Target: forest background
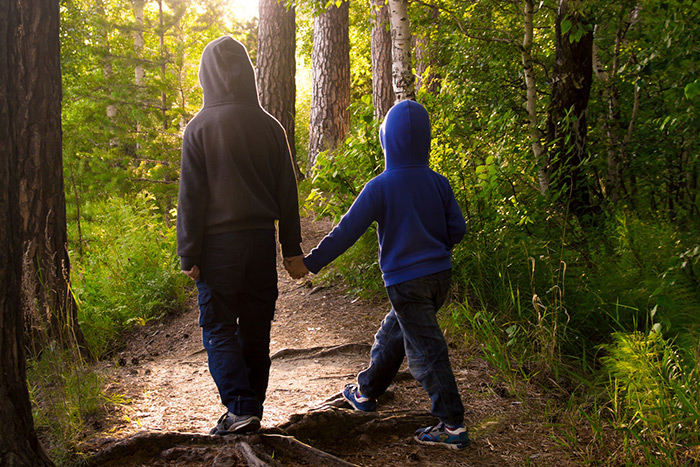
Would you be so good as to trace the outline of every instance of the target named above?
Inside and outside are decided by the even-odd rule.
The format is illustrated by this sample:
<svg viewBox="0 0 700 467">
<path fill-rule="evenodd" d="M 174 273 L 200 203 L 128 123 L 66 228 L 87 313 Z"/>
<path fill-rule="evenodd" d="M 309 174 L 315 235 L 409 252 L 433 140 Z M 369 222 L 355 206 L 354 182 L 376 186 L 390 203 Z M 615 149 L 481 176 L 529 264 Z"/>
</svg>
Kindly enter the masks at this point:
<svg viewBox="0 0 700 467">
<path fill-rule="evenodd" d="M 700 10 L 697 0 L 556 1 L 433 0 L 408 2 L 415 98 L 426 106 L 432 118 L 431 167 L 448 177 L 468 223 L 467 238 L 453 250 L 455 284 L 451 303 L 441 312 L 443 325 L 496 367 L 498 377 L 516 397 L 528 385 L 537 385 L 563 403 L 552 409 L 560 441 L 584 465 L 690 464 L 699 458 L 700 426 L 700 220 L 698 132 L 700 101 Z M 182 129 L 202 105 L 196 70 L 203 46 L 221 34 L 230 34 L 247 45 L 254 63 L 258 62 L 258 18 L 244 18 L 222 0 L 61 0 L 61 65 L 63 77 L 63 156 L 73 297 L 78 305 L 78 320 L 92 358 L 110 358 L 126 329 L 184 307 L 186 285 L 175 255 L 174 225 Z M 305 214 L 339 219 L 367 180 L 384 170 L 377 130 L 384 111 L 372 71 L 381 49 L 373 45 L 377 9 L 367 0 L 321 5 L 304 2 L 288 5 L 295 15 L 296 86 L 292 137 L 300 178 L 300 198 Z M 51 440 L 54 458 L 68 456 L 81 431 L 84 417 L 112 402 L 81 359 L 50 347 L 29 362 L 29 383 L 37 424 Z M 323 276 L 324 281 L 344 280 L 351 294 L 383 294 L 374 232 L 370 232 Z M 331 37 L 347 36 L 346 53 L 331 52 L 332 59 L 347 63 L 348 80 L 336 80 L 348 97 L 342 108 L 313 96 L 320 77 L 312 71 L 325 24 Z M 583 423 L 596 435 L 582 446 L 574 426 Z M 318 19 L 345 8 L 345 23 L 330 23 Z M 318 118 L 340 119 L 334 128 L 318 122 Z"/>
</svg>

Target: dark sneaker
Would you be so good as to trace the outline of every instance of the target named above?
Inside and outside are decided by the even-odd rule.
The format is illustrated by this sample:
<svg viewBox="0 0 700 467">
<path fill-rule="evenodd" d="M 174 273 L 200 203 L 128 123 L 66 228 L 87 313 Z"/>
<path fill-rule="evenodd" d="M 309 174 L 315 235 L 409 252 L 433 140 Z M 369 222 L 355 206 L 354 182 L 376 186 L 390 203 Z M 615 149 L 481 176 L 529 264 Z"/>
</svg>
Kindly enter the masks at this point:
<svg viewBox="0 0 700 467">
<path fill-rule="evenodd" d="M 357 384 L 353 383 L 346 385 L 342 393 L 344 399 L 348 401 L 353 407 L 355 409 L 361 411 L 375 411 L 377 407 L 377 403 L 375 399 L 371 399 L 363 396 L 360 392 Z"/>
<path fill-rule="evenodd" d="M 415 432 L 414 439 L 419 443 L 429 445 L 439 445 L 444 446 L 450 449 L 456 450 L 465 448 L 470 442 L 467 429 L 462 425 L 454 427 L 450 427 L 441 422 L 436 427 L 428 427 L 420 429 Z"/>
<path fill-rule="evenodd" d="M 253 415 L 238 415 L 228 412 L 221 416 L 216 425 L 209 433 L 213 435 L 224 435 L 238 433 L 247 433 L 256 431 L 260 429 L 260 417 Z"/>
</svg>

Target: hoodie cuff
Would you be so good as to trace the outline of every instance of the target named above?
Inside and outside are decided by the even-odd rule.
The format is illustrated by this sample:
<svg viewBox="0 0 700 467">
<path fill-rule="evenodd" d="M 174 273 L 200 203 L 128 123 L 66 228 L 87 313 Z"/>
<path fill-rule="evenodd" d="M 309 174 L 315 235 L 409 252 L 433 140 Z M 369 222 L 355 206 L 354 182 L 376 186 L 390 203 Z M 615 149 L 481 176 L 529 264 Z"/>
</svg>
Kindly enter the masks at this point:
<svg viewBox="0 0 700 467">
<path fill-rule="evenodd" d="M 282 244 L 282 254 L 285 258 L 303 255 L 303 251 L 300 244 Z"/>
<path fill-rule="evenodd" d="M 193 266 L 198 265 L 199 261 L 199 257 L 193 256 L 182 256 L 180 258 L 181 270 L 186 271 L 187 271 L 191 270 Z"/>
<path fill-rule="evenodd" d="M 323 267 L 323 265 L 319 265 L 316 261 L 313 260 L 312 255 L 310 255 L 303 258 L 303 261 L 308 270 L 314 274 L 317 274 Z"/>
</svg>

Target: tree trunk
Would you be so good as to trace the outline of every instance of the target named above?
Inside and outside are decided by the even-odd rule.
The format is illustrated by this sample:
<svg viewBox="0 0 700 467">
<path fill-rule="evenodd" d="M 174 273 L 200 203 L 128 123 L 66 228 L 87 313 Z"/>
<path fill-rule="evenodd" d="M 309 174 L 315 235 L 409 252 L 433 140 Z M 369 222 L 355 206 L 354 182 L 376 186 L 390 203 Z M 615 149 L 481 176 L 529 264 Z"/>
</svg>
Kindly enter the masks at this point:
<svg viewBox="0 0 700 467">
<path fill-rule="evenodd" d="M 408 0 L 388 0 L 392 45 L 392 72 L 393 86 L 397 102 L 409 99 L 415 99 L 415 77 L 412 70 L 410 26 L 408 12 Z"/>
<path fill-rule="evenodd" d="M 133 6 L 135 22 L 135 28 L 133 32 L 134 47 L 137 60 L 141 58 L 141 54 L 144 46 L 144 6 L 145 0 L 134 0 Z M 134 71 L 135 82 L 137 86 L 142 85 L 145 74 L 145 71 L 143 65 L 137 64 Z"/>
<path fill-rule="evenodd" d="M 392 46 L 391 35 L 389 29 L 389 12 L 384 0 L 371 0 L 371 21 L 372 25 L 371 38 L 371 47 L 373 94 L 373 103 L 376 120 L 382 120 L 395 101 L 395 96 L 392 83 L 392 61 L 391 54 Z"/>
<path fill-rule="evenodd" d="M 256 70 L 257 74 L 258 93 L 262 107 L 279 120 L 286 132 L 292 157 L 295 162 L 295 170 L 299 179 L 302 175 L 296 162 L 295 130 L 296 72 L 296 57 L 295 10 L 293 6 L 287 9 L 283 0 L 260 0 L 259 7 L 258 37 Z"/>
<path fill-rule="evenodd" d="M 47 130 L 60 141 L 60 124 L 47 128 L 42 125 L 30 132 L 26 128 L 35 122 L 30 104 L 38 101 L 53 101 L 53 108 L 60 106 L 60 94 L 55 93 L 56 88 L 60 89 L 60 77 L 58 47 L 59 36 L 58 31 L 59 11 L 58 2 L 47 0 L 36 0 L 32 2 L 20 2 L 16 0 L 0 0 L 0 155 L 0 260 L 0 356 L 0 450 L 0 465 L 12 466 L 17 465 L 38 466 L 53 465 L 41 447 L 34 431 L 31 409 L 26 381 L 25 352 L 23 338 L 23 324 L 21 302 L 22 226 L 24 219 L 20 216 L 19 201 L 25 194 L 20 192 L 21 164 L 26 157 L 25 151 L 36 152 L 42 145 Z M 25 81 L 28 73 L 36 71 L 38 65 L 44 73 L 33 77 L 33 81 Z M 23 137 L 32 137 L 29 142 Z"/>
<path fill-rule="evenodd" d="M 594 74 L 604 86 L 604 94 L 608 102 L 608 113 L 605 125 L 605 129 L 608 140 L 607 150 L 608 154 L 608 164 L 605 185 L 605 195 L 608 200 L 614 203 L 618 202 L 626 191 L 623 176 L 624 171 L 629 162 L 626 153 L 626 146 L 631 137 L 634 124 L 639 107 L 639 86 L 635 82 L 633 108 L 625 136 L 621 137 L 620 134 L 623 130 L 620 108 L 620 94 L 616 84 L 616 79 L 619 69 L 619 62 L 622 45 L 626 34 L 630 27 L 636 22 L 639 15 L 639 6 L 635 3 L 631 8 L 623 4 L 622 9 L 629 9 L 629 11 L 620 15 L 616 31 L 611 65 L 608 73 L 600 60 L 595 42 L 593 46 L 593 66 Z"/>
<path fill-rule="evenodd" d="M 568 199 L 571 212 L 582 220 L 592 212 L 591 201 L 593 188 L 588 181 L 582 165 L 586 157 L 587 123 L 588 103 L 592 78 L 592 58 L 593 30 L 587 29 L 577 40 L 572 36 L 578 28 L 584 28 L 588 26 L 580 13 L 569 0 L 560 0 L 556 23 L 556 31 L 555 35 L 556 47 L 552 91 L 547 123 L 548 173 L 550 180 L 550 189 L 560 192 L 564 199 Z M 567 32 L 562 31 L 562 25 L 566 19 L 571 25 Z"/>
<path fill-rule="evenodd" d="M 334 149 L 344 140 L 349 124 L 350 84 L 349 40 L 349 1 L 343 0 L 339 6 L 333 4 L 314 19 L 312 62 L 312 93 L 309 144 L 307 174 L 312 169 L 320 152 Z"/>
<path fill-rule="evenodd" d="M 86 344 L 78 324 L 76 308 L 69 286 L 70 267 L 67 249 L 66 215 L 62 160 L 61 106 L 61 77 L 59 47 L 59 17 L 53 1 L 43 0 L 39 2 L 22 3 L 17 40 L 21 47 L 20 64 L 12 68 L 11 82 L 12 94 L 23 98 L 18 99 L 12 136 L 19 160 L 19 196 L 24 269 L 21 288 L 26 319 L 25 324 L 28 336 L 28 344 L 31 354 L 36 355 L 47 342 L 56 342 L 63 347 L 73 347 L 76 343 L 86 350 Z"/>
</svg>

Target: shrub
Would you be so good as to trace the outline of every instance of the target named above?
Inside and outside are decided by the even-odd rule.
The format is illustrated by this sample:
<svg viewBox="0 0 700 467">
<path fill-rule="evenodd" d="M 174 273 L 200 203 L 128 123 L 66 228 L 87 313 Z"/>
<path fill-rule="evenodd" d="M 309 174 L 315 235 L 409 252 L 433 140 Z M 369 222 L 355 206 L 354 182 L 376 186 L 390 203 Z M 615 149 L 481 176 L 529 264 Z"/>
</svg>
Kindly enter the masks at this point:
<svg viewBox="0 0 700 467">
<path fill-rule="evenodd" d="M 166 226 L 150 195 L 143 192 L 133 199 L 113 198 L 88 205 L 85 210 L 87 214 L 82 223 L 82 228 L 85 247 L 82 255 L 73 261 L 72 276 L 74 294 L 79 305 L 78 315 L 80 324 L 93 354 L 97 357 L 105 355 L 118 343 L 119 332 L 132 325 L 141 324 L 181 307 L 185 300 L 184 289 L 187 279 L 179 270 L 174 226 Z"/>
</svg>

